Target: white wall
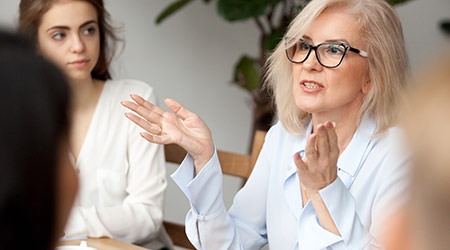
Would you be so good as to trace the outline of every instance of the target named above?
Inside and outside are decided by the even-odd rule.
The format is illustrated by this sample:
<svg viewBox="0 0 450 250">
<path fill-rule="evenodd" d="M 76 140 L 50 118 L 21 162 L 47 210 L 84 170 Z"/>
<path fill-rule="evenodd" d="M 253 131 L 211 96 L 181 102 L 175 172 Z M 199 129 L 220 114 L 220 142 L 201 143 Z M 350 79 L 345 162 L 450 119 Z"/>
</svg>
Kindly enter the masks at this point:
<svg viewBox="0 0 450 250">
<path fill-rule="evenodd" d="M 443 33 L 439 26 L 441 20 L 450 20 L 450 0 L 412 0 L 405 4 L 397 6 L 396 10 L 402 23 L 405 39 L 406 46 L 410 60 L 411 67 L 413 71 L 417 70 L 425 64 L 431 58 L 439 53 L 443 47 L 449 48 L 450 44 L 450 36 Z"/>
<path fill-rule="evenodd" d="M 197 0 L 181 12 L 166 20 L 162 25 L 156 26 L 154 20 L 157 14 L 171 1 L 163 0 L 106 0 L 106 5 L 116 23 L 123 26 L 123 36 L 126 41 L 126 48 L 114 65 L 115 76 L 119 78 L 133 78 L 145 81 L 155 88 L 161 104 L 164 97 L 170 97 L 180 101 L 203 118 L 211 129 L 218 148 L 235 152 L 244 153 L 248 150 L 251 121 L 251 100 L 246 92 L 228 82 L 232 75 L 232 66 L 243 52 L 253 55 L 257 54 L 258 32 L 253 22 L 227 23 L 217 15 L 214 4 L 206 5 Z M 440 46 L 449 44 L 450 38 L 445 36 L 438 28 L 438 20 L 450 17 L 450 0 L 414 0 L 396 8 L 403 24 L 407 48 L 413 70 L 419 68 L 425 59 L 439 51 Z M 167 193 L 166 216 L 169 220 L 183 222 L 188 206 L 186 199 L 170 180 Z M 16 16 L 19 0 L 1 0 L 0 9 L 0 25 L 13 27 Z M 231 203 L 232 195 L 241 183 L 234 179 L 226 179 L 226 205 Z M 175 166 L 168 166 L 168 174 L 174 172 Z"/>
</svg>

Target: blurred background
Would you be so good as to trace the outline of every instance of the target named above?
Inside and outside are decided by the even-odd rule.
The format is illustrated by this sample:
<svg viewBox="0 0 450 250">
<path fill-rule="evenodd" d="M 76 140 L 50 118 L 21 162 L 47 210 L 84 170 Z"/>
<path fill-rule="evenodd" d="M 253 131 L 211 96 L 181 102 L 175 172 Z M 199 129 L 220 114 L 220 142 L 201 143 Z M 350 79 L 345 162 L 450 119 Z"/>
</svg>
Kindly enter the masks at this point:
<svg viewBox="0 0 450 250">
<path fill-rule="evenodd" d="M 121 28 L 121 36 L 125 41 L 122 51 L 120 48 L 112 67 L 113 78 L 129 78 L 141 80 L 151 85 L 155 89 L 161 105 L 165 96 L 179 101 L 191 110 L 201 116 L 211 129 L 217 148 L 238 153 L 248 153 L 253 127 L 253 98 L 252 93 L 238 84 L 233 83 L 235 65 L 243 54 L 253 57 L 260 57 L 260 29 L 253 19 L 234 22 L 228 22 L 218 14 L 216 1 L 191 1 L 181 10 L 164 20 L 158 25 L 155 20 L 174 0 L 105 0 L 105 4 L 111 15 L 115 26 Z M 402 23 L 412 71 L 419 69 L 430 58 L 450 46 L 450 35 L 444 31 L 442 23 L 450 21 L 450 0 L 411 0 L 394 6 Z M 182 223 L 189 206 L 187 200 L 169 177 L 169 184 L 165 206 L 165 220 Z M 12 29 L 16 27 L 19 0 L 0 0 L 0 26 Z M 231 205 L 234 194 L 242 185 L 242 181 L 227 176 L 224 182 L 224 198 L 227 206 Z M 167 165 L 167 175 L 171 174 L 177 166 Z"/>
</svg>

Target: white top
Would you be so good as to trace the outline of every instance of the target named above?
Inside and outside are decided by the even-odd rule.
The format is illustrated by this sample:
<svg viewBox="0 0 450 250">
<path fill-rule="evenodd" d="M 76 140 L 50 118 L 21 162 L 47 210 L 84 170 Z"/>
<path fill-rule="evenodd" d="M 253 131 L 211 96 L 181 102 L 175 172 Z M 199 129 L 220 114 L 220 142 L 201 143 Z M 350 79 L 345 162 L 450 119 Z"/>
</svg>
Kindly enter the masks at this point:
<svg viewBox="0 0 450 250">
<path fill-rule="evenodd" d="M 320 223 L 310 200 L 303 208 L 300 185 L 293 157 L 295 153 L 305 149 L 306 137 L 288 133 L 279 122 L 268 131 L 263 147 L 252 174 L 243 189 L 239 191 L 230 210 L 226 211 L 222 198 L 222 173 L 216 153 L 195 178 L 192 156 L 188 156 L 172 176 L 191 202 L 191 208 L 186 217 L 187 234 L 190 240 L 199 249 L 259 249 L 268 242 L 270 249 L 353 249 L 380 248 L 380 237 L 384 228 L 383 221 L 403 199 L 406 186 L 407 162 L 409 156 L 398 151 L 402 132 L 397 128 L 391 128 L 380 137 L 372 138 L 376 128 L 375 122 L 370 119 L 364 119 L 347 147 L 338 160 L 338 178 L 328 186 L 319 191 L 342 237 L 336 235 L 324 229 Z M 312 132 L 312 122 L 306 131 L 307 136 Z"/>
<path fill-rule="evenodd" d="M 156 98 L 152 88 L 148 84 L 133 80 L 108 80 L 105 84 L 99 99 L 75 166 L 79 175 L 80 187 L 77 199 L 65 230 L 66 237 L 78 235 L 85 235 L 91 237 L 99 237 L 106 236 L 132 243 L 138 243 L 155 248 L 160 247 L 162 239 L 158 239 L 163 217 L 162 209 L 164 192 L 167 184 L 165 177 L 165 163 L 163 147 L 149 142 L 142 138 L 138 132 L 144 131 L 127 119 L 123 114 L 128 111 L 119 102 L 130 99 L 130 94 L 137 94 L 154 103 Z M 151 240 L 152 244 L 148 244 Z"/>
</svg>

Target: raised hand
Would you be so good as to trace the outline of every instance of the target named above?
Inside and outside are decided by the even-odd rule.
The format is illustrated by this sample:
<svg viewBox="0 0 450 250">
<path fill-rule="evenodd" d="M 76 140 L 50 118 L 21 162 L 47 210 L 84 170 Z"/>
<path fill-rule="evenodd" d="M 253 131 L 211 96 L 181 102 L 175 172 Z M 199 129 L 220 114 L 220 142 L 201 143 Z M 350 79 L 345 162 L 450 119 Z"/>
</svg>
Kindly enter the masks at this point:
<svg viewBox="0 0 450 250">
<path fill-rule="evenodd" d="M 317 191 L 331 184 L 337 177 L 337 161 L 339 156 L 338 139 L 336 134 L 334 125 L 330 122 L 326 122 L 325 124 L 319 125 L 314 133 L 309 136 L 305 150 L 305 157 L 303 160 L 298 152 L 294 156 L 294 160 L 297 167 L 297 171 L 301 182 L 305 189 L 313 191 Z"/>
<path fill-rule="evenodd" d="M 171 99 L 165 99 L 164 101 L 167 106 L 173 113 L 165 111 L 149 102 L 137 95 L 130 95 L 135 102 L 123 101 L 122 105 L 138 114 L 139 116 L 132 113 L 125 113 L 126 117 L 148 132 L 149 133 L 141 133 L 141 136 L 150 142 L 160 144 L 177 144 L 185 149 L 194 159 L 196 173 L 198 173 L 209 160 L 212 156 L 214 152 L 214 145 L 212 139 L 211 133 L 209 129 L 199 116 L 191 112 L 179 103 Z"/>
</svg>

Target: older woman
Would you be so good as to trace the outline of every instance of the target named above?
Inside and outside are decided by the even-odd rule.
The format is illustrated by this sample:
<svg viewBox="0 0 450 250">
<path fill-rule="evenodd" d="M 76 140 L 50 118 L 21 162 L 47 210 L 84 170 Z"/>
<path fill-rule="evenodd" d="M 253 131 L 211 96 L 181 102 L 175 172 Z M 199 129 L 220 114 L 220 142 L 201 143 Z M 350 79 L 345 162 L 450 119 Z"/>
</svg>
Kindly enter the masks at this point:
<svg viewBox="0 0 450 250">
<path fill-rule="evenodd" d="M 187 236 L 196 247 L 206 249 L 257 249 L 268 243 L 271 249 L 362 249 L 368 247 L 379 247 L 379 229 L 385 217 L 393 208 L 404 188 L 403 177 L 408 156 L 395 150 L 400 131 L 394 127 L 398 100 L 403 94 L 407 63 L 401 26 L 392 8 L 383 0 L 313 0 L 293 21 L 283 40 L 269 59 L 267 85 L 273 90 L 280 121 L 271 128 L 266 137 L 265 143 L 250 178 L 243 189 L 235 196 L 233 207 L 227 212 L 223 204 L 220 166 L 209 129 L 200 118 L 173 100 L 166 100 L 167 107 L 177 114 L 168 113 L 137 96 L 132 96 L 136 103 L 128 102 L 122 103 L 144 118 L 128 113 L 128 117 L 150 133 L 142 134 L 148 141 L 161 144 L 176 143 L 190 152 L 173 177 L 190 201 L 192 207 L 186 218 Z"/>
</svg>

